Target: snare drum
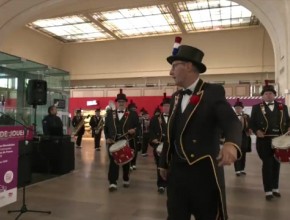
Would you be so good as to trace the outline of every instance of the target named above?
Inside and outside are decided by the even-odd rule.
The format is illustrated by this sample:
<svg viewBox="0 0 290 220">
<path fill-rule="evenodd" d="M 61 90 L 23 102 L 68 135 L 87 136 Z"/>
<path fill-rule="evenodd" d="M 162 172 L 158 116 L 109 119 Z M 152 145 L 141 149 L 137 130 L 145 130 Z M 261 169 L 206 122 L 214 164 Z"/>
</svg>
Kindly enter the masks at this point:
<svg viewBox="0 0 290 220">
<path fill-rule="evenodd" d="M 122 140 L 115 142 L 109 149 L 109 151 L 111 154 L 114 160 L 117 165 L 121 165 L 125 164 L 129 162 L 133 159 L 134 155 L 134 151 L 135 150 L 131 149 L 126 140 Z"/>
<path fill-rule="evenodd" d="M 157 146 L 156 151 L 158 155 L 160 155 L 162 151 L 163 147 L 163 142 L 162 142 Z"/>
<path fill-rule="evenodd" d="M 280 162 L 290 162 L 290 137 L 288 131 L 287 133 L 283 135 L 272 139 L 272 144 L 274 151 L 274 157 Z"/>
</svg>

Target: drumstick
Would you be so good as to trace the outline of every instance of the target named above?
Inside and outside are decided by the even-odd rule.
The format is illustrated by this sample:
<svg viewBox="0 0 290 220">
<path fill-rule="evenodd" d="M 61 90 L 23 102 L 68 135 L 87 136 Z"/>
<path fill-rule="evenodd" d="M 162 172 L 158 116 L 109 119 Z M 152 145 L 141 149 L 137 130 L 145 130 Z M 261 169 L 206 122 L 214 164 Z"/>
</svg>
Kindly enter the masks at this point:
<svg viewBox="0 0 290 220">
<path fill-rule="evenodd" d="M 118 139 L 119 139 L 127 135 L 129 132 L 127 132 L 117 138 Z"/>
</svg>

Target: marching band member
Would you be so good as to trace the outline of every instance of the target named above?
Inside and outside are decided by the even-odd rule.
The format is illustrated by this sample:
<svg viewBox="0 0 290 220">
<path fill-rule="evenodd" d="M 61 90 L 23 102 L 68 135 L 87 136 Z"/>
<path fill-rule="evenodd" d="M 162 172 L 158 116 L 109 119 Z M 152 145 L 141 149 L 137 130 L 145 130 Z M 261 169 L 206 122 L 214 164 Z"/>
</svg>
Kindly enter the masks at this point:
<svg viewBox="0 0 290 220">
<path fill-rule="evenodd" d="M 274 152 L 272 148 L 272 138 L 279 136 L 289 131 L 290 124 L 290 120 L 288 112 L 287 106 L 281 103 L 275 102 L 276 91 L 272 85 L 268 85 L 268 81 L 266 81 L 266 84 L 263 88 L 261 94 L 263 102 L 259 104 L 253 106 L 250 121 L 250 127 L 257 136 L 256 146 L 258 154 L 263 163 L 262 168 L 262 174 L 265 197 L 266 201 L 271 201 L 275 197 L 281 197 L 279 190 L 279 182 L 280 164 L 274 157 Z"/>
<path fill-rule="evenodd" d="M 78 129 L 78 131 L 73 135 L 77 136 L 76 145 L 77 148 L 81 148 L 82 138 L 85 132 L 84 119 L 84 118 L 81 113 L 81 110 L 77 110 L 75 115 L 72 120 L 72 124 L 74 128 Z"/>
<path fill-rule="evenodd" d="M 234 107 L 236 114 L 240 121 L 242 126 L 242 141 L 241 148 L 242 154 L 241 158 L 234 163 L 234 165 L 236 176 L 245 175 L 246 175 L 245 169 L 246 157 L 246 153 L 250 151 L 249 149 L 251 148 L 251 142 L 249 124 L 249 119 L 250 119 L 249 115 L 248 115 L 243 112 L 243 108 L 244 108 L 243 104 L 238 98 L 236 102 L 234 105 Z"/>
<path fill-rule="evenodd" d="M 141 122 L 142 136 L 142 143 L 141 154 L 143 157 L 147 157 L 148 156 L 147 149 L 148 151 L 149 137 L 149 132 L 150 120 L 149 113 L 145 110 L 144 109 Z"/>
<path fill-rule="evenodd" d="M 166 59 L 172 66 L 170 73 L 174 80 L 176 85 L 183 88 L 172 95 L 170 106 L 170 116 L 168 120 L 168 129 L 160 159 L 159 167 L 162 178 L 167 179 L 167 204 L 168 220 L 190 220 L 192 215 L 197 219 L 202 219 L 211 220 L 216 219 L 223 220 L 227 219 L 225 196 L 225 186 L 223 165 L 231 165 L 237 158 L 239 152 L 240 154 L 241 134 L 242 132 L 241 125 L 232 108 L 227 101 L 225 97 L 225 91 L 223 87 L 219 85 L 204 82 L 199 77 L 200 74 L 206 71 L 206 66 L 201 62 L 204 54 L 201 50 L 187 45 L 181 45 L 176 53 Z M 220 130 L 224 133 L 225 143 L 221 149 L 219 144 Z"/>
<path fill-rule="evenodd" d="M 105 122 L 105 134 L 106 142 L 109 149 L 117 140 L 127 139 L 128 141 L 133 138 L 136 132 L 136 129 L 138 125 L 138 116 L 136 112 L 132 111 L 131 112 L 126 108 L 127 100 L 126 96 L 120 88 L 120 92 L 117 96 L 115 101 L 117 105 L 117 109 L 108 111 Z M 117 182 L 119 175 L 119 167 L 114 161 L 113 157 L 109 154 L 109 158 L 110 160 L 108 176 L 109 184 L 109 191 L 112 192 L 117 190 Z M 130 184 L 129 179 L 130 162 L 122 165 L 123 171 L 123 187 L 129 187 Z"/>
<path fill-rule="evenodd" d="M 95 110 L 95 115 L 91 117 L 89 124 L 90 124 L 92 131 L 92 135 L 94 138 L 94 143 L 95 149 L 96 151 L 100 151 L 101 146 L 100 145 L 100 141 L 103 128 L 104 122 L 104 121 L 100 114 L 100 108 L 99 108 Z"/>
<path fill-rule="evenodd" d="M 150 129 L 150 144 L 153 148 L 153 153 L 156 165 L 157 165 L 157 183 L 158 191 L 161 195 L 165 192 L 166 184 L 166 180 L 163 179 L 160 175 L 158 168 L 159 161 L 160 155 L 160 149 L 158 149 L 158 146 L 162 145 L 165 139 L 167 128 L 167 124 L 169 116 L 170 100 L 171 99 L 166 97 L 166 93 L 164 93 L 164 97 L 162 103 L 161 102 L 162 110 L 162 114 L 154 116 L 151 121 L 149 131 Z"/>
<path fill-rule="evenodd" d="M 130 100 L 130 102 L 128 106 L 128 110 L 131 112 L 135 112 L 134 115 L 137 115 L 137 118 L 134 120 L 138 121 L 138 125 L 136 129 L 135 135 L 134 136 L 129 142 L 130 147 L 134 150 L 134 156 L 130 163 L 130 170 L 136 170 L 137 168 L 136 163 L 138 155 L 138 134 L 139 134 L 141 129 L 139 121 L 139 118 L 137 112 L 137 105 L 132 101 L 134 100 Z"/>
</svg>

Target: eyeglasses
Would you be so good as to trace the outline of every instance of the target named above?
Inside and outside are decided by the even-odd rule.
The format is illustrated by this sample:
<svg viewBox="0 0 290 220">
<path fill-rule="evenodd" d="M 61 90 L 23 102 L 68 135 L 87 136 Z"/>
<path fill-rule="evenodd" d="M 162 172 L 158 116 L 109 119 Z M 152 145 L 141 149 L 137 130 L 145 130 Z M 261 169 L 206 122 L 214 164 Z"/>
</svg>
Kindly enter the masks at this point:
<svg viewBox="0 0 290 220">
<path fill-rule="evenodd" d="M 172 65 L 171 69 L 174 70 L 178 65 L 182 64 L 186 64 L 188 62 L 180 62 L 176 63 L 172 64 Z"/>
</svg>

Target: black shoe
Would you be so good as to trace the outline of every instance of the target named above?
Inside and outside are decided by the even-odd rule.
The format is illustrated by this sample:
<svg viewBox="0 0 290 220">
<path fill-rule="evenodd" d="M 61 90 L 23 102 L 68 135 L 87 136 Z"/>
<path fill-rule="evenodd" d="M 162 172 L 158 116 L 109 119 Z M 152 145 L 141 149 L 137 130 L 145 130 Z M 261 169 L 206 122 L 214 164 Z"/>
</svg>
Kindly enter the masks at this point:
<svg viewBox="0 0 290 220">
<path fill-rule="evenodd" d="M 273 196 L 279 198 L 281 197 L 281 194 L 278 192 L 273 192 Z"/>
<path fill-rule="evenodd" d="M 239 172 L 243 175 L 246 175 L 246 172 L 244 171 Z"/>
<path fill-rule="evenodd" d="M 274 197 L 273 195 L 266 195 L 265 198 L 267 201 L 271 201 Z"/>
<path fill-rule="evenodd" d="M 165 192 L 165 188 L 163 187 L 159 187 L 158 189 L 158 193 L 161 194 L 163 194 Z"/>
<path fill-rule="evenodd" d="M 241 172 L 239 170 L 237 173 L 236 171 L 236 176 L 239 176 L 237 177 L 241 176 Z"/>
<path fill-rule="evenodd" d="M 123 184 L 124 189 L 125 188 L 129 188 L 130 186 L 130 182 L 128 181 L 124 181 Z"/>
<path fill-rule="evenodd" d="M 117 190 L 117 185 L 115 184 L 110 184 L 109 189 L 110 192 L 113 192 Z"/>
</svg>

